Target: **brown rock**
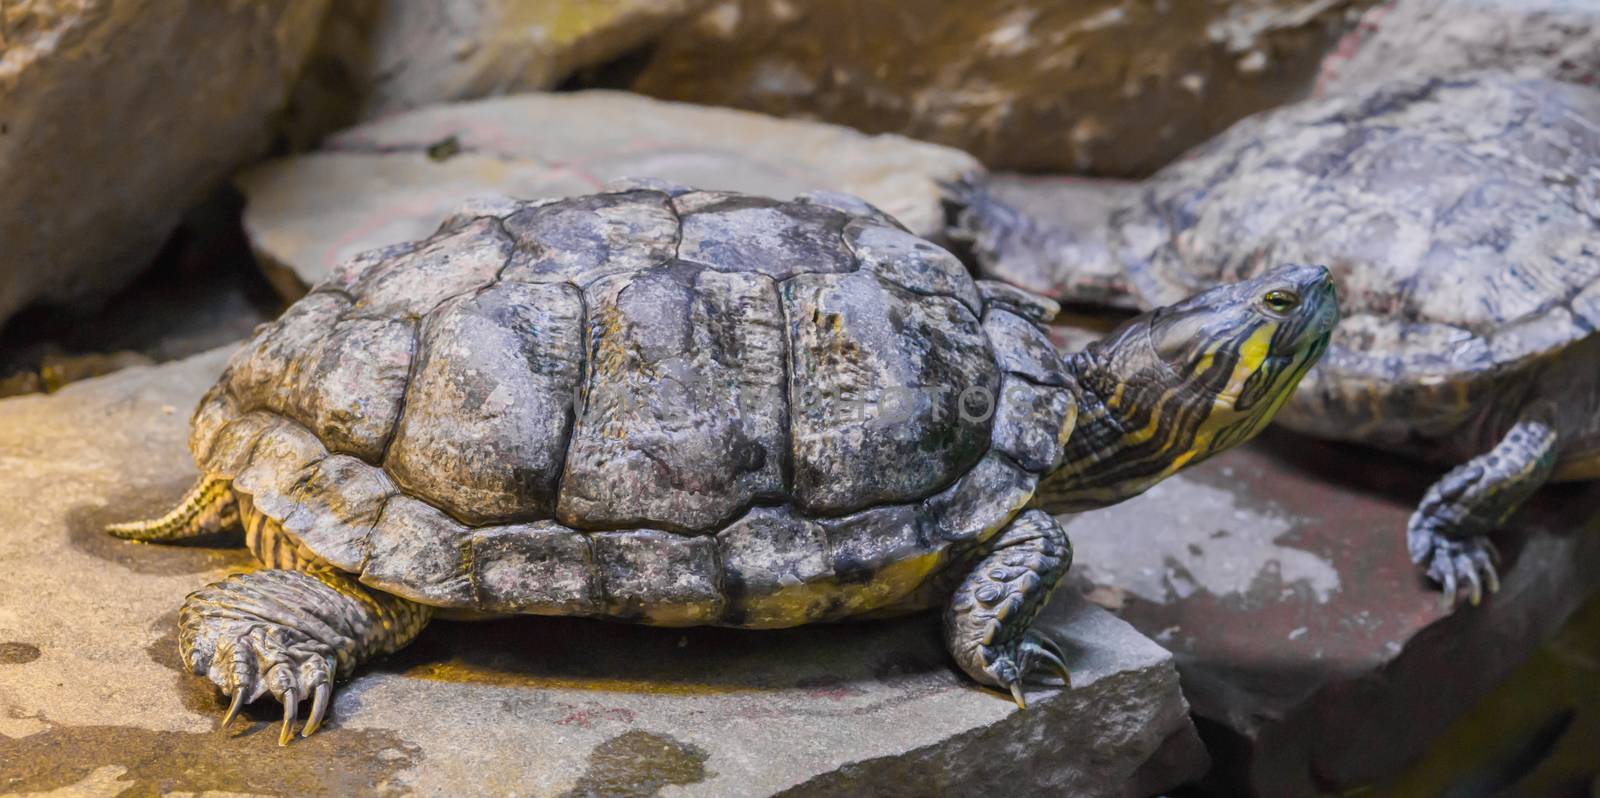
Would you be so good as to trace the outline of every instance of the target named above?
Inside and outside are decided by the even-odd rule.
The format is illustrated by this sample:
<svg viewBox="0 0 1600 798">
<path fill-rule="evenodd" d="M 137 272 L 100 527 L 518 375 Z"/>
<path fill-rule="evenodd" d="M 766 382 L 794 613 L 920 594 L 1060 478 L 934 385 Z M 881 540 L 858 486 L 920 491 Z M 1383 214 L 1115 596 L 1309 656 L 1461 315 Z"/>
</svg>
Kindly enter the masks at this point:
<svg viewBox="0 0 1600 798">
<path fill-rule="evenodd" d="M 834 126 L 774 119 L 756 114 L 659 102 L 618 92 L 532 94 L 423 108 L 353 128 L 333 137 L 321 152 L 269 162 L 244 173 L 238 181 L 247 198 L 245 229 L 274 286 L 293 299 L 333 273 L 335 265 L 364 250 L 427 237 L 460 206 L 489 194 L 531 198 L 587 194 L 623 177 L 652 177 L 701 188 L 733 190 L 784 198 L 825 188 L 857 195 L 896 217 L 919 236 L 938 236 L 944 227 L 936 180 L 952 179 L 979 165 L 969 156 L 956 150 L 890 136 L 869 136 Z M 540 219 L 541 236 L 567 230 L 581 236 L 580 220 Z M 539 264 L 528 264 L 532 280 Z"/>
<path fill-rule="evenodd" d="M 1208 744 L 1219 761 L 1217 794 L 1279 796 L 1346 794 L 1396 776 L 1432 746 L 1440 734 L 1550 638 L 1599 586 L 1592 577 L 1600 565 L 1600 489 L 1593 483 L 1547 488 L 1519 512 L 1499 539 L 1504 559 L 1501 590 L 1477 607 L 1442 608 L 1438 592 L 1410 565 L 1403 534 L 1415 497 L 1440 473 L 1407 460 L 1270 430 L 1255 442 L 1223 454 L 1113 508 L 1062 518 L 1076 550 L 1074 572 L 1092 584 L 1091 601 L 1120 608 L 1119 615 L 1175 653 L 1193 711 L 1209 730 Z M 1514 729 L 1492 732 L 1507 741 Z"/>
<path fill-rule="evenodd" d="M 271 116 L 281 108 L 311 46 L 327 0 L 267 0 L 249 3 L 155 0 L 72 3 L 44 0 L 0 8 L 0 187 L 0 323 L 22 306 L 38 301 L 60 303 L 109 294 L 147 264 L 181 217 L 236 166 L 258 154 L 268 141 Z"/>
<path fill-rule="evenodd" d="M 1138 0 L 902 0 L 871 3 L 854 0 L 724 0 L 696 20 L 667 34 L 624 85 L 654 96 L 828 120 L 872 132 L 895 132 L 968 150 L 992 167 L 1120 175 L 1148 173 L 1246 114 L 1291 100 L 1309 89 L 1322 54 L 1340 35 L 1347 11 L 1367 5 L 1370 0 L 1221 0 L 1155 3 Z"/>
<path fill-rule="evenodd" d="M 1600 83 L 1600 4 L 1564 0 L 1390 0 L 1365 12 L 1360 22 L 1324 60 L 1316 93 L 1338 92 L 1397 78 L 1451 77 L 1475 69 L 1500 69 L 1525 77 L 1542 77 L 1594 86 Z"/>
<path fill-rule="evenodd" d="M 524 0 L 342 0 L 331 7 L 305 76 L 295 90 L 290 136 L 304 143 L 349 124 L 433 103 L 554 87 L 576 69 L 610 60 L 708 6 L 710 0 L 545 0 L 534 2 Z"/>
</svg>

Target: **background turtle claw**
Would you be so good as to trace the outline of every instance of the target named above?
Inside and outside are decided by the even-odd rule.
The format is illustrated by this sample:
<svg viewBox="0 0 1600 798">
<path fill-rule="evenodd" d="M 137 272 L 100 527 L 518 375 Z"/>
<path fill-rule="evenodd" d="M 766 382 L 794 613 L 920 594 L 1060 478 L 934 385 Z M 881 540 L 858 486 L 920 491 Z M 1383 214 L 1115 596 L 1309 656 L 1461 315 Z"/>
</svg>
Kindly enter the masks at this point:
<svg viewBox="0 0 1600 798">
<path fill-rule="evenodd" d="M 1442 600 L 1447 607 L 1454 607 L 1464 595 L 1474 607 L 1481 602 L 1483 595 L 1497 592 L 1499 588 L 1497 568 L 1498 555 L 1488 537 L 1476 536 L 1458 540 L 1447 537 L 1430 528 L 1418 529 L 1414 518 L 1413 527 L 1410 531 L 1412 558 L 1419 566 L 1424 567 L 1429 578 L 1441 585 L 1443 593 Z M 1418 545 L 1418 536 L 1427 536 L 1426 545 Z"/>
</svg>

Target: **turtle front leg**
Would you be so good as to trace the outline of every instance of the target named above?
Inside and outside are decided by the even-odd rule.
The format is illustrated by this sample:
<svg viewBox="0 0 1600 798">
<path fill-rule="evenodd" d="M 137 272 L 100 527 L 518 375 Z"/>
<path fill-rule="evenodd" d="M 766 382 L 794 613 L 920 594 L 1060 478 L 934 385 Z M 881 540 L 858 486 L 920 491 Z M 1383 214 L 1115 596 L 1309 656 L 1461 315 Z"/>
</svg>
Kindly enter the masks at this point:
<svg viewBox="0 0 1600 798">
<path fill-rule="evenodd" d="M 231 576 L 190 594 L 180 612 L 180 652 L 185 665 L 195 674 L 208 676 L 232 699 L 221 726 L 226 727 L 241 707 L 269 692 L 284 705 L 284 720 L 279 742 L 285 746 L 293 735 L 299 702 L 310 697 L 313 703 L 301 736 L 310 736 L 322 722 L 329 702 L 333 680 L 349 676 L 358 665 L 376 656 L 396 651 L 413 640 L 432 616 L 430 607 L 368 590 L 344 574 L 323 570 L 309 572 L 269 569 Z"/>
<path fill-rule="evenodd" d="M 1037 509 L 1021 514 L 993 540 L 987 553 L 979 558 L 952 596 L 944 620 L 945 642 L 961 668 L 978 683 L 1009 691 L 1019 707 L 1027 708 L 1021 682 L 1036 667 L 1044 664 L 1070 687 L 1070 676 L 1059 647 L 1031 624 L 1071 565 L 1071 548 L 1065 532 L 1053 517 Z"/>
<path fill-rule="evenodd" d="M 1445 604 L 1454 606 L 1461 588 L 1467 590 L 1471 603 L 1478 604 L 1485 586 L 1491 593 L 1499 589 L 1495 550 L 1486 535 L 1501 525 L 1547 480 L 1555 467 L 1558 434 L 1542 412 L 1527 412 L 1493 449 L 1451 470 L 1431 487 L 1409 521 L 1407 533 L 1408 550 L 1413 562 L 1425 568 L 1428 576 L 1442 585 Z"/>
</svg>

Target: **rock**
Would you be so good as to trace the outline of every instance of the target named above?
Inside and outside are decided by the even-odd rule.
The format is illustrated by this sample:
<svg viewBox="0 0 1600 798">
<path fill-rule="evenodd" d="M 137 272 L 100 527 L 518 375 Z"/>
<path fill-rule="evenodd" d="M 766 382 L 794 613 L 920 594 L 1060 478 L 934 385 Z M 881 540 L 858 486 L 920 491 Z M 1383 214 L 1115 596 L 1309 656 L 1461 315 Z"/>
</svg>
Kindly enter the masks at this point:
<svg viewBox="0 0 1600 798">
<path fill-rule="evenodd" d="M 327 0 L 269 0 L 257 3 L 173 2 L 41 2 L 5 5 L 0 21 L 0 209 L 0 323 L 30 302 L 62 303 L 105 297 L 147 265 L 184 213 L 236 167 L 261 152 L 270 138 L 270 118 L 285 104 L 292 83 L 310 51 Z"/>
<path fill-rule="evenodd" d="M 708 6 L 710 0 L 560 0 L 530 3 L 519 0 L 454 0 L 420 3 L 403 0 L 345 0 L 332 5 L 308 67 L 294 94 L 294 115 L 289 124 L 291 138 L 307 144 L 334 130 L 357 122 L 433 103 L 555 87 L 576 69 L 608 61 Z"/>
<path fill-rule="evenodd" d="M 969 156 L 951 149 L 890 136 L 869 136 L 834 126 L 778 120 L 755 114 L 661 102 L 620 93 L 596 92 L 533 94 L 428 107 L 347 130 L 332 138 L 321 152 L 269 162 L 245 173 L 237 181 L 248 199 L 244 225 L 272 282 L 289 298 L 297 297 L 345 258 L 370 248 L 427 237 L 453 209 L 472 198 L 496 194 L 527 198 L 588 194 L 621 177 L 653 177 L 702 188 L 734 190 L 786 198 L 806 191 L 829 189 L 856 194 L 890 213 L 920 235 L 935 235 L 943 229 L 935 180 L 953 178 L 978 166 Z"/>
<path fill-rule="evenodd" d="M 178 547 L 125 543 L 101 534 L 103 523 L 162 511 L 195 477 L 185 443 L 188 410 L 222 370 L 225 353 L 219 352 L 76 383 L 57 393 L 0 400 L 0 608 L 0 783 L 6 790 L 112 794 L 120 792 L 373 793 L 653 794 L 671 784 L 678 795 L 967 793 L 1004 780 L 1016 794 L 1139 796 L 1166 790 L 1203 772 L 1207 759 L 1191 726 L 1170 654 L 1106 612 L 1063 590 L 1040 620 L 1071 654 L 1074 690 L 1034 690 L 1028 712 L 958 676 L 944 651 L 933 616 L 772 632 L 651 628 L 582 620 L 526 617 L 475 623 L 436 622 L 406 651 L 372 665 L 336 692 L 330 721 L 316 736 L 276 747 L 277 708 L 261 701 L 226 733 L 215 731 L 224 706 L 210 682 L 182 672 L 177 659 L 176 611 L 187 592 L 249 565 L 235 535 Z"/>
<path fill-rule="evenodd" d="M 1542 77 L 1594 86 L 1600 83 L 1600 4 L 1587 0 L 1391 0 L 1366 11 L 1359 23 L 1324 60 L 1317 85 L 1317 94 L 1345 91 L 1392 78 L 1452 77 L 1476 69 L 1498 69 L 1526 77 Z"/>
<path fill-rule="evenodd" d="M 1478 607 L 1443 610 L 1437 590 L 1416 573 L 1405 551 L 1404 528 L 1414 500 L 1439 473 L 1398 458 L 1271 431 L 1258 440 L 1163 482 L 1143 496 L 1106 510 L 1062 519 L 1076 547 L 1075 571 L 1101 603 L 1122 604 L 1120 616 L 1176 653 L 1187 695 L 1218 763 L 1221 794 L 1283 796 L 1342 794 L 1391 778 L 1423 754 L 1445 729 L 1560 629 L 1569 615 L 1600 587 L 1592 577 L 1600 563 L 1600 484 L 1559 485 L 1541 492 L 1497 538 L 1505 556 L 1501 590 Z"/>
<path fill-rule="evenodd" d="M 1249 113 L 1294 99 L 1310 89 L 1322 53 L 1339 38 L 1347 13 L 1371 0 L 1218 0 L 1211 2 L 1152 3 L 1139 0 L 1004 0 L 976 3 L 922 0 L 867 4 L 854 0 L 722 0 L 691 24 L 677 27 L 629 66 L 638 71 L 612 83 L 659 97 L 821 119 L 873 132 L 895 132 L 968 150 L 993 168 L 1119 175 L 1148 173 Z"/>
</svg>

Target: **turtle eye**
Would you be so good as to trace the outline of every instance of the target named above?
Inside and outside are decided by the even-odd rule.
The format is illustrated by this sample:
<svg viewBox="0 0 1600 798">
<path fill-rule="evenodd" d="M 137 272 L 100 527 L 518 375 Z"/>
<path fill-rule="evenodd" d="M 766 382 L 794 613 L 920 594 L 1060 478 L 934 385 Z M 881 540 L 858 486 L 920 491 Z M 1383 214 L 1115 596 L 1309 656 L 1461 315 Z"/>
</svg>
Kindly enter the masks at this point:
<svg viewBox="0 0 1600 798">
<path fill-rule="evenodd" d="M 1276 313 L 1283 314 L 1292 310 L 1299 304 L 1300 299 L 1294 292 L 1280 289 L 1276 289 L 1267 292 L 1263 297 L 1262 301 L 1266 308 Z"/>
</svg>

